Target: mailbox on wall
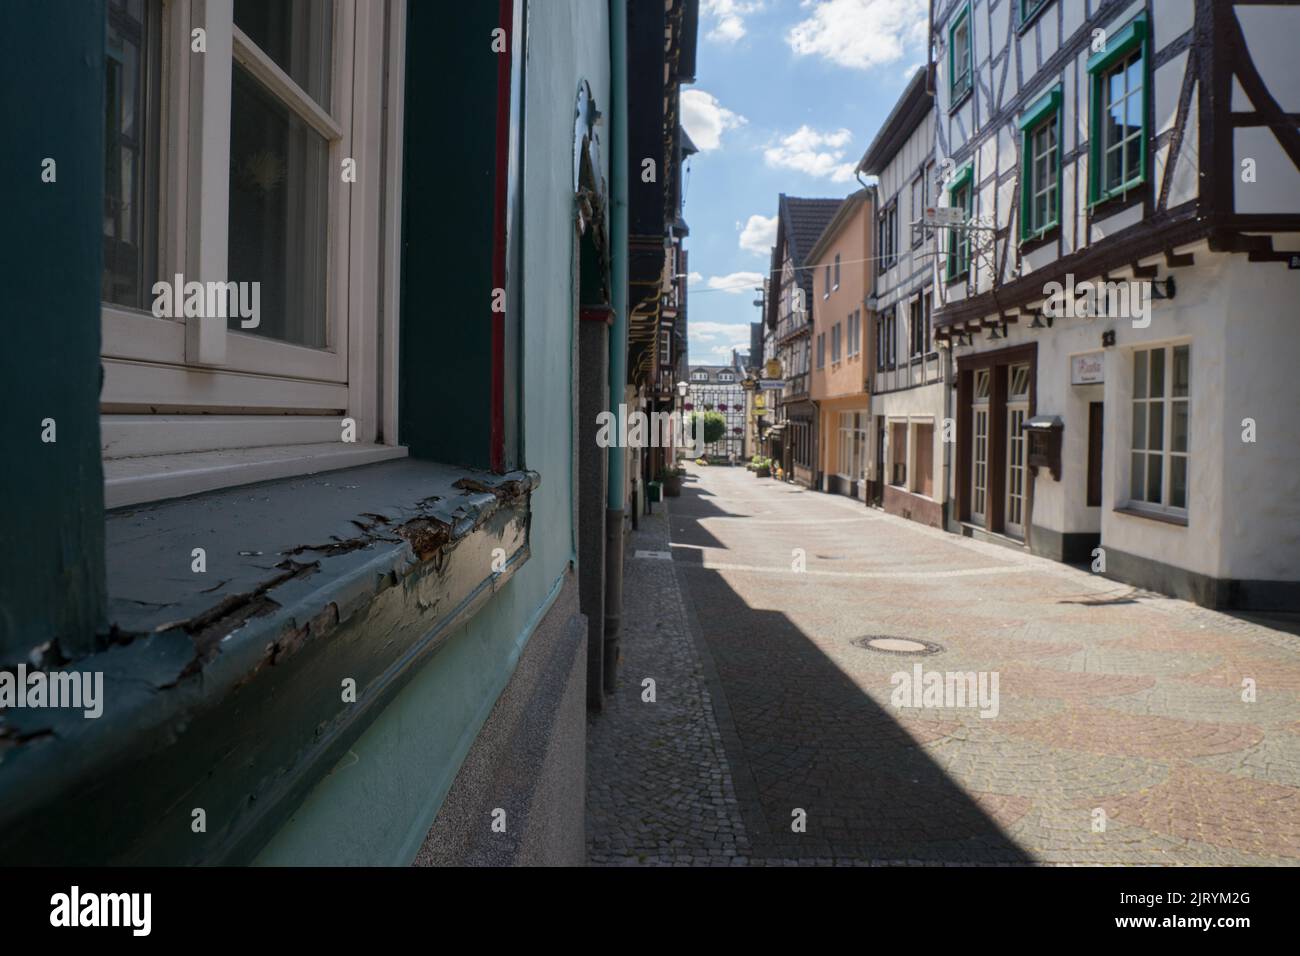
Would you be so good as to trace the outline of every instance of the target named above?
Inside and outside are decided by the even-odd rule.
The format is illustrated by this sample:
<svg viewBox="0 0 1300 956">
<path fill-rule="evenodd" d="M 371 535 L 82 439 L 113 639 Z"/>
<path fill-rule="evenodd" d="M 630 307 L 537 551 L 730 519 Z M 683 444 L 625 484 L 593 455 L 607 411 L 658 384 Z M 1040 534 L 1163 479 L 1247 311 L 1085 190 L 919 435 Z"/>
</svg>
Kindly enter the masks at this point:
<svg viewBox="0 0 1300 956">
<path fill-rule="evenodd" d="M 1044 416 L 1032 417 L 1022 425 L 1028 444 L 1027 463 L 1032 473 L 1037 477 L 1039 467 L 1047 467 L 1050 471 L 1053 479 L 1059 481 L 1061 474 L 1061 453 L 1063 421 L 1059 416 Z"/>
</svg>

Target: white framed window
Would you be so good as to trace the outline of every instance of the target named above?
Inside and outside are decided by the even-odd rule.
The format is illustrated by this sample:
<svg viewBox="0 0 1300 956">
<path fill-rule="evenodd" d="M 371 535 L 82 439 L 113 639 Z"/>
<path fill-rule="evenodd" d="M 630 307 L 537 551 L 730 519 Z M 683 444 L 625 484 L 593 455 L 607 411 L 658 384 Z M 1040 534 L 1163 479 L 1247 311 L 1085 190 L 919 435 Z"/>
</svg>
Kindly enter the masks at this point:
<svg viewBox="0 0 1300 956">
<path fill-rule="evenodd" d="M 1186 517 L 1188 510 L 1188 490 L 1190 439 L 1190 345 L 1182 344 L 1134 351 L 1129 479 L 1129 502 L 1131 507 Z"/>
<path fill-rule="evenodd" d="M 838 322 L 831 328 L 831 360 L 833 365 L 838 364 L 841 360 L 842 328 L 842 324 Z"/>
<path fill-rule="evenodd" d="M 971 497 L 971 518 L 978 524 L 986 524 L 987 506 L 989 454 L 989 427 L 991 380 L 990 370 L 982 369 L 975 371 L 972 406 L 973 436 L 972 448 Z"/>
<path fill-rule="evenodd" d="M 1008 393 L 1006 411 L 1007 470 L 1006 477 L 1005 528 L 1009 535 L 1023 538 L 1026 489 L 1026 459 L 1027 441 L 1023 428 L 1028 412 L 1030 369 L 1027 364 L 1011 366 L 1008 372 Z"/>
<path fill-rule="evenodd" d="M 381 208 L 399 208 L 405 1 L 362 3 L 346 0 L 110 0 L 108 42 L 110 71 L 105 109 L 114 185 L 106 190 L 105 243 L 119 254 L 106 262 L 102 310 L 104 383 L 100 402 L 109 507 L 123 503 L 112 489 L 123 474 L 137 481 L 153 467 L 144 458 L 325 443 L 352 454 L 369 453 L 381 439 L 395 455 L 396 246 L 398 223 L 381 218 Z M 207 488 L 260 479 L 233 468 Z M 194 52 L 192 31 L 201 27 L 205 50 Z M 354 442 L 344 443 L 343 418 L 352 419 Z M 173 463 L 156 465 L 158 476 L 179 471 Z M 296 470 L 317 470 L 308 454 Z M 156 224 L 140 217 L 150 208 L 157 210 Z"/>
</svg>

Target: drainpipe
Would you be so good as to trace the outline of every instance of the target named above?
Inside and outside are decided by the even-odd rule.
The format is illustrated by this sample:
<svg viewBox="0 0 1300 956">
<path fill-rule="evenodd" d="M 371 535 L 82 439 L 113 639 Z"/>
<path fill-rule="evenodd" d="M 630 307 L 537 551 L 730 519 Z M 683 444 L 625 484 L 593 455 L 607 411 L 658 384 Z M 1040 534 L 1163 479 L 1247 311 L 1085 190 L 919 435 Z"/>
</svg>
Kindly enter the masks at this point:
<svg viewBox="0 0 1300 956">
<path fill-rule="evenodd" d="M 612 180 L 611 236 L 612 244 L 613 325 L 610 338 L 609 395 L 618 419 L 616 435 L 624 434 L 624 403 L 627 376 L 628 322 L 628 173 L 627 0 L 610 0 L 611 122 L 612 144 L 611 166 Z M 626 450 L 615 443 L 609 449 L 605 560 L 604 687 L 606 693 L 614 693 L 618 658 L 618 638 L 621 620 L 623 572 Z"/>
</svg>

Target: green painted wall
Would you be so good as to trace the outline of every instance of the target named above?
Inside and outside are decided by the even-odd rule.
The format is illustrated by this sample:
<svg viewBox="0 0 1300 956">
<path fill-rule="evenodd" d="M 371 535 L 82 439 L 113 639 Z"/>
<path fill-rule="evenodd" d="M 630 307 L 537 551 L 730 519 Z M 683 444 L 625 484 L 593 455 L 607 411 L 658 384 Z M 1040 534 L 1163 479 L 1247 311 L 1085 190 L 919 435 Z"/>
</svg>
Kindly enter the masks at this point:
<svg viewBox="0 0 1300 956">
<path fill-rule="evenodd" d="M 33 648 L 55 639 L 65 657 L 88 654 L 104 624 L 103 503 L 98 414 L 100 325 L 99 291 L 102 266 L 103 96 L 105 17 L 103 0 L 51 4 L 46 0 L 6 0 L 0 4 L 0 59 L 6 66 L 0 97 L 6 139 L 0 153 L 0 182 L 4 183 L 3 265 L 6 309 L 2 376 L 3 428 L 0 433 L 0 499 L 6 503 L 4 546 L 0 548 L 0 666 L 24 660 Z M 45 419 L 53 419 L 55 442 L 41 440 Z M 54 160 L 53 181 L 41 181 L 46 158 Z M 56 76 L 58 82 L 40 83 L 29 78 Z"/>
<path fill-rule="evenodd" d="M 263 864 L 405 865 L 414 857 L 477 734 L 510 677 L 525 643 L 550 603 L 575 556 L 573 508 L 573 392 L 575 333 L 572 184 L 574 107 L 579 80 L 586 79 L 602 111 L 609 102 L 608 26 L 606 5 L 585 0 L 535 0 L 530 4 L 525 112 L 524 225 L 523 430 L 525 466 L 542 474 L 542 485 L 532 496 L 531 558 L 488 605 L 432 659 L 362 737 L 352 751 L 314 791 L 257 860 Z M 450 144 L 457 137 L 458 121 L 453 113 L 481 107 L 453 97 L 441 126 Z M 446 369 L 455 359 L 441 351 L 430 358 L 431 369 Z M 447 105 L 445 90 L 436 95 Z"/>
</svg>

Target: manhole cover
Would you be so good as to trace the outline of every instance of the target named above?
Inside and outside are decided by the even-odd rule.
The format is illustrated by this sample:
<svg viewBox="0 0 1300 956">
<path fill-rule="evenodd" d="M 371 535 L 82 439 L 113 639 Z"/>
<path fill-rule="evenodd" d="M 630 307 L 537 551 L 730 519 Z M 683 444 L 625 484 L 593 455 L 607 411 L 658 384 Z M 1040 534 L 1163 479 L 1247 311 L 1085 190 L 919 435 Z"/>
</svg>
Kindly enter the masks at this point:
<svg viewBox="0 0 1300 956">
<path fill-rule="evenodd" d="M 852 641 L 852 643 L 862 648 L 888 654 L 911 656 L 920 656 L 938 653 L 944 650 L 943 646 L 933 642 L 916 639 L 885 635 L 870 635 Z"/>
</svg>

